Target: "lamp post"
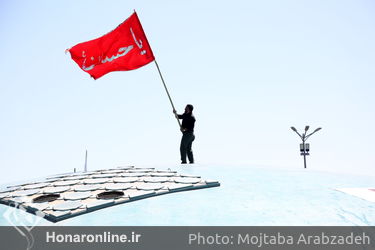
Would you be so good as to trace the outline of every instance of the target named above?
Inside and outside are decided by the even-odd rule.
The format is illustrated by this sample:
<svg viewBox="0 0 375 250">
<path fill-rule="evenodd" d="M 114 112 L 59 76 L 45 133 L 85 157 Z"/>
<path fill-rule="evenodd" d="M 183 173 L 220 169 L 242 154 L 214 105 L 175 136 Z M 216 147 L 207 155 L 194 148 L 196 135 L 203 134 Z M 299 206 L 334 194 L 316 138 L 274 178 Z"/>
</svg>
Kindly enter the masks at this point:
<svg viewBox="0 0 375 250">
<path fill-rule="evenodd" d="M 311 133 L 307 135 L 306 136 L 308 129 L 309 131 L 309 126 L 305 126 L 305 132 L 301 135 L 297 130 L 295 127 L 291 127 L 292 130 L 297 133 L 297 135 L 301 138 L 302 142 L 302 144 L 300 144 L 300 151 L 302 156 L 303 154 L 304 160 L 304 168 L 306 168 L 306 155 L 309 155 L 309 144 L 307 143 L 306 142 L 309 137 L 318 131 L 322 129 L 321 127 L 320 127 L 316 129 Z"/>
</svg>

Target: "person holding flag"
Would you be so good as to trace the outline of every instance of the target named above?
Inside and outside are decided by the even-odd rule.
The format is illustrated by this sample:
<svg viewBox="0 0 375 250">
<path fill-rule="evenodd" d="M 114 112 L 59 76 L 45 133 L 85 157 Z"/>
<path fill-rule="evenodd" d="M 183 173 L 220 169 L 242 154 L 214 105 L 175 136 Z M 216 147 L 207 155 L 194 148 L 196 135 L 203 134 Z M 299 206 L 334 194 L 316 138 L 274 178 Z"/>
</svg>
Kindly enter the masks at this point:
<svg viewBox="0 0 375 250">
<path fill-rule="evenodd" d="M 80 43 L 66 50 L 70 53 L 71 57 L 83 71 L 87 73 L 95 80 L 113 71 L 125 71 L 134 70 L 146 65 L 154 61 L 174 112 L 180 129 L 183 134 L 180 148 L 182 164 L 186 163 L 186 157 L 187 155 L 190 163 L 194 163 L 193 154 L 191 148 L 195 138 L 194 133 L 194 127 L 195 119 L 192 114 L 193 106 L 188 104 L 185 109 L 185 113 L 178 116 L 157 62 L 152 51 L 136 12 L 135 12 L 116 28 L 110 32 L 98 38 L 85 42 Z M 182 119 L 182 126 L 181 124 L 179 119 Z"/>
<path fill-rule="evenodd" d="M 173 112 L 178 119 L 182 119 L 181 131 L 183 134 L 181 141 L 180 148 L 181 160 L 181 164 L 185 164 L 187 163 L 186 159 L 186 155 L 188 157 L 190 165 L 194 163 L 194 160 L 192 148 L 192 144 L 195 139 L 194 130 L 195 122 L 196 120 L 192 112 L 194 108 L 192 104 L 187 104 L 185 108 L 185 112 L 183 114 L 179 115 L 178 115 L 176 110 L 173 110 Z"/>
</svg>

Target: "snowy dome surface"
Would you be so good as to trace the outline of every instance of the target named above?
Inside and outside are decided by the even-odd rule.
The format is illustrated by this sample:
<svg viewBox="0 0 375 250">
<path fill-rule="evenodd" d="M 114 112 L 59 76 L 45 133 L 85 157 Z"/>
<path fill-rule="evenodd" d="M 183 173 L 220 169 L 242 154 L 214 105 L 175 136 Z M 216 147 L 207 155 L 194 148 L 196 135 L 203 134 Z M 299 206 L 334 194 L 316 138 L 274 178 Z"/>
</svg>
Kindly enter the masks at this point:
<svg viewBox="0 0 375 250">
<path fill-rule="evenodd" d="M 159 196 L 119 206 L 115 206 L 62 221 L 54 225 L 76 226 L 81 225 L 119 225 L 126 226 L 171 225 L 199 225 L 203 226 L 216 225 L 224 226 L 229 225 L 238 226 L 245 225 L 249 226 L 266 225 L 315 225 L 334 226 L 345 225 L 375 225 L 375 203 L 336 190 L 341 188 L 354 188 L 375 189 L 375 177 L 369 176 L 318 172 L 310 169 L 300 169 L 296 170 L 235 165 L 231 166 L 203 165 L 196 164 L 183 166 L 165 166 L 182 174 L 201 177 L 207 180 L 211 179 L 218 180 L 222 186 L 217 188 L 205 189 L 198 192 L 183 192 L 178 194 Z M 4 216 L 0 216 L 0 225 L 11 225 Z M 0 204 L 0 213 L 4 215 L 10 208 Z M 41 219 L 37 225 L 52 225 L 52 223 Z M 26 215 L 23 211 L 18 211 Z"/>
</svg>

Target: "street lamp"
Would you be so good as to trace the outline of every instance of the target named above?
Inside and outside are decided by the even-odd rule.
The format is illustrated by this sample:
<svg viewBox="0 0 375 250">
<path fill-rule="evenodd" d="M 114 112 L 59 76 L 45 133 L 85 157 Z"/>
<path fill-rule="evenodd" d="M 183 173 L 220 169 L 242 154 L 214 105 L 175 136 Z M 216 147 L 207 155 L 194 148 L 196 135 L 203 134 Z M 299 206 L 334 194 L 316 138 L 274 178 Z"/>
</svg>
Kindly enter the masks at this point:
<svg viewBox="0 0 375 250">
<path fill-rule="evenodd" d="M 309 131 L 309 126 L 305 126 L 305 132 L 301 135 L 297 130 L 295 127 L 291 127 L 291 128 L 301 139 L 302 140 L 302 144 L 300 144 L 300 151 L 302 156 L 303 154 L 304 160 L 304 168 L 306 168 L 306 155 L 309 155 L 309 149 L 310 151 L 309 144 L 305 142 L 309 137 L 318 131 L 322 129 L 320 127 L 316 129 L 311 133 L 307 135 L 306 136 L 308 129 Z"/>
</svg>

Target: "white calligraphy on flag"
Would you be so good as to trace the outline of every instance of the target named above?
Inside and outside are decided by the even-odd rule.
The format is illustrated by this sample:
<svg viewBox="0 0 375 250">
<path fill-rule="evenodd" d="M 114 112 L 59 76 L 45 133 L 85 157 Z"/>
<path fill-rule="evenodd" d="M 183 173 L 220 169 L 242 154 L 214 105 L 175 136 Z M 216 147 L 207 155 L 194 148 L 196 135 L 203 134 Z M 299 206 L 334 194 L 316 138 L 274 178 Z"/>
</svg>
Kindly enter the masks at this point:
<svg viewBox="0 0 375 250">
<path fill-rule="evenodd" d="M 101 57 L 99 57 L 99 61 L 101 61 L 101 63 L 111 62 L 114 60 L 124 56 L 130 52 L 133 48 L 133 45 L 130 45 L 126 47 L 122 47 L 118 49 L 118 53 L 117 54 L 110 57 L 111 58 L 106 57 L 105 59 L 101 60 Z M 142 49 L 143 47 L 142 40 L 137 40 L 133 31 L 131 27 L 130 30 L 130 31 L 135 42 L 137 46 L 141 49 L 140 53 L 141 55 L 145 55 L 147 52 L 146 50 Z M 92 70 L 96 65 L 94 64 L 90 66 L 86 67 L 86 56 L 85 51 L 82 51 L 82 57 L 84 57 L 85 58 L 82 65 L 82 69 L 86 71 Z M 95 57 L 91 57 L 91 60 L 94 61 Z"/>
</svg>

